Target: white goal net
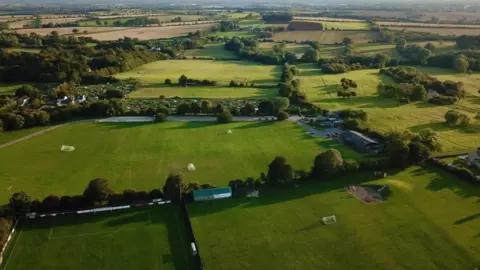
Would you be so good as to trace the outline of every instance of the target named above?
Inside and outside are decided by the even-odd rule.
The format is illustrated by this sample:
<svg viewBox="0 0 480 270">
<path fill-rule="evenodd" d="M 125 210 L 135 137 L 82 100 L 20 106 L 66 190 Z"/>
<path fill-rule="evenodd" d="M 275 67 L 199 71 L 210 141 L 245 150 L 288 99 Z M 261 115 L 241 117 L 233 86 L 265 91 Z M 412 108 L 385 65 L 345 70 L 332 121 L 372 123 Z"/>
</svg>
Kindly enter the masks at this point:
<svg viewBox="0 0 480 270">
<path fill-rule="evenodd" d="M 322 217 L 322 220 L 324 224 L 328 225 L 332 224 L 336 224 L 336 216 L 334 215 L 330 216 L 328 216 Z"/>
<path fill-rule="evenodd" d="M 75 150 L 75 147 L 74 146 L 62 145 L 60 150 L 66 152 L 71 152 Z"/>
</svg>

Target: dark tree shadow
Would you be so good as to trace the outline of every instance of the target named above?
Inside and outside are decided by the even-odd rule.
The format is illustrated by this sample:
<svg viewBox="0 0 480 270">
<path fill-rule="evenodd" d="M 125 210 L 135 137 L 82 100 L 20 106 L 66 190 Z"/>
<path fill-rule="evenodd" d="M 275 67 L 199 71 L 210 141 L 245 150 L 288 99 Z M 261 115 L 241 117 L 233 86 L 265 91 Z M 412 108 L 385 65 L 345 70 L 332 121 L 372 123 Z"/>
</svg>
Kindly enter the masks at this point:
<svg viewBox="0 0 480 270">
<path fill-rule="evenodd" d="M 438 132 L 445 131 L 449 131 L 454 130 L 463 133 L 469 134 L 476 133 L 480 132 L 480 125 L 470 125 L 465 127 L 463 126 L 456 126 L 448 125 L 442 122 L 436 122 L 438 123 L 433 123 L 423 124 L 415 126 L 409 127 L 409 130 L 413 132 L 418 132 L 421 130 L 428 128 Z"/>
<path fill-rule="evenodd" d="M 148 211 L 143 211 L 135 212 L 134 214 L 122 216 L 118 219 L 110 220 L 104 223 L 104 225 L 112 227 L 122 226 L 123 225 L 135 223 L 147 223 L 147 225 L 150 221 L 149 215 Z"/>
<path fill-rule="evenodd" d="M 297 234 L 299 232 L 303 232 L 313 230 L 317 228 L 325 226 L 325 225 L 322 220 L 319 220 L 311 224 L 296 230 Z"/>
<path fill-rule="evenodd" d="M 177 130 L 182 129 L 180 130 L 187 129 L 193 129 L 204 128 L 214 126 L 218 124 L 215 122 L 209 122 L 191 121 L 185 121 L 180 124 L 170 128 L 168 129 L 173 129 Z"/>
<path fill-rule="evenodd" d="M 247 129 L 258 128 L 268 126 L 270 126 L 276 123 L 276 121 L 259 121 L 255 122 L 247 122 L 247 124 L 240 126 L 232 128 L 234 129 Z"/>
<path fill-rule="evenodd" d="M 467 181 L 459 178 L 454 175 L 447 172 L 439 168 L 437 168 L 430 166 L 428 166 L 423 169 L 428 173 L 434 173 L 435 175 L 430 182 L 426 187 L 428 190 L 435 191 L 440 191 L 446 189 L 453 191 L 457 195 L 464 198 L 472 198 L 479 197 L 480 191 L 478 187 Z"/>
<path fill-rule="evenodd" d="M 154 123 L 152 122 L 125 122 L 119 123 L 105 122 L 101 123 L 103 122 L 97 124 L 105 126 L 111 129 L 123 129 L 134 128 L 151 125 Z"/>
<path fill-rule="evenodd" d="M 473 220 L 480 217 L 480 213 L 475 213 L 477 214 L 474 214 L 470 216 L 460 219 L 454 222 L 454 224 L 458 224 L 457 225 L 465 223 Z"/>
</svg>

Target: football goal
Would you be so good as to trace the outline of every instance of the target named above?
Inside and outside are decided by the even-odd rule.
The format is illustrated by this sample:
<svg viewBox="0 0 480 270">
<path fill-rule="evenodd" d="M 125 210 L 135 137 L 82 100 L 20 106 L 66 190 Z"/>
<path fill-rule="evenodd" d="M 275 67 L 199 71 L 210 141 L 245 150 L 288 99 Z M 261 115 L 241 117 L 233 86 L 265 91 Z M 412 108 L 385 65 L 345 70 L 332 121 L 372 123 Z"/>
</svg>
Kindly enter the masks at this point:
<svg viewBox="0 0 480 270">
<path fill-rule="evenodd" d="M 328 216 L 322 217 L 322 220 L 325 225 L 336 224 L 336 216 L 334 215 L 330 216 Z"/>
<path fill-rule="evenodd" d="M 75 150 L 75 147 L 74 146 L 62 145 L 60 150 L 66 152 L 71 152 Z"/>
</svg>

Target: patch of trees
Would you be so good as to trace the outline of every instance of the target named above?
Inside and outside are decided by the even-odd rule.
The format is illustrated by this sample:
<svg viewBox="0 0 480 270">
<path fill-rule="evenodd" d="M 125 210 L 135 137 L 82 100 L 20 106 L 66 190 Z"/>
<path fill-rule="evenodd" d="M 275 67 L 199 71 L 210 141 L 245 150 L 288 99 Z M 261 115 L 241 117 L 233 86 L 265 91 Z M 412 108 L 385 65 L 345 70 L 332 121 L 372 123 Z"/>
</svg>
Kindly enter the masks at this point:
<svg viewBox="0 0 480 270">
<path fill-rule="evenodd" d="M 288 13 L 265 13 L 267 14 L 262 14 L 262 19 L 265 23 L 269 24 L 280 23 L 284 23 L 286 24 L 293 20 L 293 15 Z"/>
<path fill-rule="evenodd" d="M 411 101 L 427 101 L 427 92 L 424 87 L 424 86 L 419 84 L 401 83 L 397 85 L 385 85 L 381 83 L 377 87 L 377 92 L 379 96 L 386 98 L 393 98 L 398 100 L 404 103 L 408 103 Z"/>
<path fill-rule="evenodd" d="M 428 49 L 415 44 L 413 45 L 406 45 L 406 46 L 399 42 L 403 41 L 404 40 L 400 40 L 398 41 L 397 42 L 397 49 L 402 56 L 406 58 L 409 64 L 423 64 L 421 65 L 427 64 L 428 58 L 432 56 L 434 54 Z"/>
<path fill-rule="evenodd" d="M 124 21 L 120 20 L 114 21 L 113 24 L 115 26 L 123 26 L 127 27 L 136 26 L 146 26 L 152 24 L 160 24 L 160 22 L 159 20 L 155 18 L 141 17 L 133 17 L 135 18 L 128 19 Z"/>
<path fill-rule="evenodd" d="M 480 52 L 473 50 L 468 51 L 454 52 L 441 54 L 433 56 L 428 59 L 427 64 L 429 66 L 444 68 L 450 68 L 455 70 L 460 73 L 470 73 L 473 71 L 480 71 Z"/>
<path fill-rule="evenodd" d="M 344 78 L 342 78 L 340 82 L 343 89 L 342 91 L 338 91 L 337 94 L 338 97 L 347 98 L 358 96 L 357 95 L 355 91 L 349 91 L 349 87 L 350 88 L 356 89 L 358 86 L 356 82 L 352 80 Z"/>
<path fill-rule="evenodd" d="M 431 76 L 412 67 L 394 67 L 396 68 L 381 69 L 380 73 L 388 76 L 392 78 L 396 83 L 418 84 L 422 86 L 427 90 L 432 90 L 437 92 L 441 96 L 446 96 L 446 98 L 438 97 L 440 98 L 432 98 L 429 102 L 436 104 L 435 102 L 447 100 L 454 102 L 458 101 L 458 99 L 465 97 L 465 91 L 463 83 L 447 80 L 443 82 Z"/>
<path fill-rule="evenodd" d="M 280 80 L 279 86 L 279 90 L 278 95 L 282 97 L 288 98 L 292 104 L 304 104 L 308 102 L 308 99 L 306 93 L 300 91 L 299 87 L 301 82 L 299 78 L 298 79 L 299 72 L 298 68 L 295 66 L 287 64 L 284 64 Z"/>
<path fill-rule="evenodd" d="M 476 49 L 480 48 L 480 36 L 472 36 L 462 35 L 458 37 L 455 39 L 456 45 L 457 48 L 465 50 L 470 49 Z"/>
<path fill-rule="evenodd" d="M 131 204 L 150 201 L 154 199 L 162 199 L 164 196 L 162 190 L 158 189 L 153 189 L 149 192 L 143 191 L 137 191 L 132 189 L 128 189 L 120 193 L 115 193 L 106 179 L 101 178 L 97 178 L 90 181 L 82 194 L 71 196 L 64 196 L 50 195 L 41 200 L 34 200 L 26 192 L 15 192 L 10 199 L 10 206 L 11 214 L 18 215 L 23 215 L 29 212 L 45 213 L 52 212 L 78 210 L 93 207 L 116 206 L 120 205 Z"/>
<path fill-rule="evenodd" d="M 414 164 L 422 164 L 431 157 L 432 152 L 441 150 L 441 146 L 438 140 L 438 134 L 430 129 L 425 129 L 416 134 L 409 131 L 397 132 L 392 132 L 387 135 L 387 148 L 388 164 L 393 168 L 397 168 L 402 169 Z"/>
<path fill-rule="evenodd" d="M 243 82 L 238 82 L 234 80 L 231 80 L 229 84 L 229 87 L 255 87 L 254 83 L 252 82 L 253 83 Z"/>
<path fill-rule="evenodd" d="M 220 21 L 218 28 L 219 31 L 222 32 L 227 32 L 232 31 L 239 28 L 239 24 L 238 21 Z"/>
<path fill-rule="evenodd" d="M 120 49 L 98 50 L 88 47 L 78 47 L 73 50 L 67 50 L 50 48 L 43 50 L 37 54 L 18 52 L 10 52 L 0 51 L 0 79 L 5 82 L 68 82 L 79 83 L 85 78 L 92 80 L 92 76 L 102 76 L 107 77 L 113 74 L 129 70 L 152 61 L 160 60 L 166 58 L 161 53 L 153 53 L 140 49 L 135 49 L 131 51 L 127 51 Z"/>
<path fill-rule="evenodd" d="M 285 63 L 294 63 L 297 59 L 295 54 L 286 51 L 286 44 L 280 44 L 275 46 L 271 52 L 261 52 L 258 47 L 258 41 L 249 39 L 241 38 L 234 38 L 225 43 L 225 50 L 233 51 L 241 58 L 263 63 L 269 65 L 279 65 Z"/>
<path fill-rule="evenodd" d="M 468 126 L 470 122 L 470 119 L 468 115 L 457 112 L 459 111 L 454 110 L 450 110 L 445 114 L 444 119 L 445 117 L 445 123 L 449 125 L 455 125 Z"/>
<path fill-rule="evenodd" d="M 363 121 L 367 121 L 368 120 L 368 116 L 366 112 L 362 110 L 346 109 L 345 109 L 337 112 L 337 115 L 342 119 L 358 119 Z"/>
<path fill-rule="evenodd" d="M 474 174 L 469 168 L 465 167 L 461 167 L 453 165 L 448 162 L 438 159 L 434 158 L 433 160 L 432 158 L 432 163 L 436 166 L 449 172 L 461 179 L 465 179 L 472 182 L 472 183 L 479 184 L 480 182 L 480 177 Z"/>
<path fill-rule="evenodd" d="M 41 48 L 49 46 L 61 47 L 63 46 L 68 47 L 76 45 L 85 45 L 88 43 L 96 43 L 99 42 L 89 37 L 65 36 L 61 36 L 57 34 L 54 30 L 50 35 L 43 36 L 33 33 L 29 34 L 5 33 L 0 33 L 0 48 L 25 47 L 34 47 Z"/>
<path fill-rule="evenodd" d="M 201 80 L 189 78 L 187 76 L 183 75 L 178 79 L 178 81 L 179 85 L 184 86 L 213 86 L 217 85 L 217 82 L 212 80 L 212 81 L 204 79 L 205 80 Z"/>
<path fill-rule="evenodd" d="M 383 53 L 379 53 L 374 56 L 348 56 L 340 57 L 329 59 L 322 59 L 318 62 L 324 73 L 331 74 L 337 74 L 344 73 L 355 70 L 375 68 L 381 68 L 389 66 L 394 66 L 398 65 L 398 61 L 395 59 L 391 59 L 387 54 Z"/>
</svg>

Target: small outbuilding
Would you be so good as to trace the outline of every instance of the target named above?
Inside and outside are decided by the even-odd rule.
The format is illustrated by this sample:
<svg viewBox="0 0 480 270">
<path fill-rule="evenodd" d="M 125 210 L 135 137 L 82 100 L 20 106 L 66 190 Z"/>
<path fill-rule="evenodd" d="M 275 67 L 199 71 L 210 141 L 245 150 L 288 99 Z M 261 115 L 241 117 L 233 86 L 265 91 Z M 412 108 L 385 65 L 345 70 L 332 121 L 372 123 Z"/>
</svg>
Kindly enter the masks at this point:
<svg viewBox="0 0 480 270">
<path fill-rule="evenodd" d="M 223 188 L 202 189 L 198 190 L 194 190 L 193 193 L 194 201 L 200 201 L 211 200 L 229 198 L 232 196 L 232 189 L 229 187 L 221 187 Z"/>
<path fill-rule="evenodd" d="M 377 141 L 361 133 L 351 130 L 349 130 L 342 133 L 341 136 L 345 143 L 351 145 L 357 149 L 361 151 L 375 151 L 382 147 L 381 146 Z"/>
</svg>

